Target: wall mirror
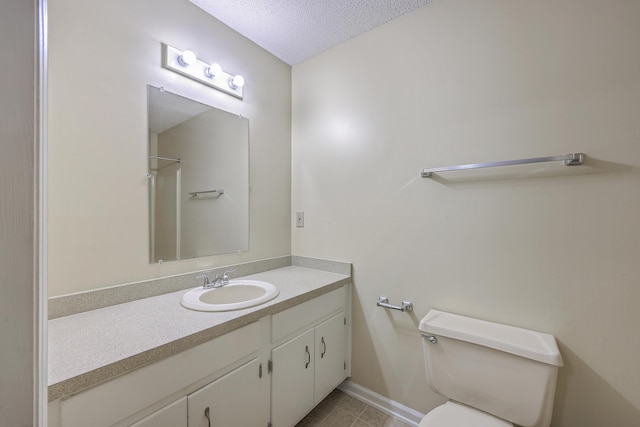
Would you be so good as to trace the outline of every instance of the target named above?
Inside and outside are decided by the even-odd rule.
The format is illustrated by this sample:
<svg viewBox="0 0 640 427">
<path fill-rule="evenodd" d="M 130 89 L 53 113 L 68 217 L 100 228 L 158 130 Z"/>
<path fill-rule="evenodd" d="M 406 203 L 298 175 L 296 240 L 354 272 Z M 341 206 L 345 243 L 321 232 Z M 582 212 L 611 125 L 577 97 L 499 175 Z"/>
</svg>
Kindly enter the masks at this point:
<svg viewBox="0 0 640 427">
<path fill-rule="evenodd" d="M 245 118 L 148 85 L 149 169 L 149 208 L 150 262 L 153 263 L 248 250 L 249 236 L 249 121 Z"/>
</svg>

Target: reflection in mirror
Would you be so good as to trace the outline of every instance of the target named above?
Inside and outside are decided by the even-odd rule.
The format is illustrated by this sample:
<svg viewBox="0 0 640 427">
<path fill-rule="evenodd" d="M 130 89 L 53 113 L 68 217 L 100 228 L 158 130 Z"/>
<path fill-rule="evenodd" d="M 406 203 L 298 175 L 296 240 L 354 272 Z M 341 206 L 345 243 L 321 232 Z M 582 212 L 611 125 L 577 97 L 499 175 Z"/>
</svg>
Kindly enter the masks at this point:
<svg viewBox="0 0 640 427">
<path fill-rule="evenodd" d="M 247 119 L 148 85 L 149 167 L 149 202 L 150 262 L 160 262 L 248 250 L 249 238 L 249 123 Z"/>
</svg>

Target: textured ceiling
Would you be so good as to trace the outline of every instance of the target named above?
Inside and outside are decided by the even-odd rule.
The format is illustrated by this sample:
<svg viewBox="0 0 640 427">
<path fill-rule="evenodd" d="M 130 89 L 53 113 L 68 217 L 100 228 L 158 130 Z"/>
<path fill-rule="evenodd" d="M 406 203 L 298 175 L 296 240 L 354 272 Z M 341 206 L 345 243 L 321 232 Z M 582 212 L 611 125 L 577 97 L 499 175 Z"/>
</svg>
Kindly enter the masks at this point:
<svg viewBox="0 0 640 427">
<path fill-rule="evenodd" d="M 227 25 L 290 65 L 296 64 L 398 17 L 428 4 L 432 0 L 189 0 Z"/>
</svg>

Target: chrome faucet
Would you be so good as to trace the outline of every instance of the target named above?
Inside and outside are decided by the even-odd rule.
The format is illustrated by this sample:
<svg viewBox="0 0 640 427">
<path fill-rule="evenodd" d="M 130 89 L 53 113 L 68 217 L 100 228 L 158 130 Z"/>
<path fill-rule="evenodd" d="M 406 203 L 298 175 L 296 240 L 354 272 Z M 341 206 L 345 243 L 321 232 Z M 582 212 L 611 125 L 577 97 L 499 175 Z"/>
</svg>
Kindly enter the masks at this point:
<svg viewBox="0 0 640 427">
<path fill-rule="evenodd" d="M 217 275 L 212 282 L 207 274 L 197 276 L 196 279 L 204 278 L 203 288 L 207 289 L 208 288 L 216 288 L 225 286 L 229 284 L 229 278 L 228 273 L 235 272 L 235 268 L 224 272 L 222 276 Z"/>
<path fill-rule="evenodd" d="M 206 274 L 202 274 L 204 275 L 196 276 L 196 279 L 200 279 L 202 278 L 204 279 L 203 288 L 207 288 L 212 287 L 212 283 L 208 275 Z"/>
<path fill-rule="evenodd" d="M 229 278 L 228 273 L 235 272 L 235 269 L 230 269 L 232 270 L 228 270 L 223 273 L 222 277 L 218 278 L 216 275 L 216 279 L 214 281 L 215 284 L 216 280 L 219 281 L 220 284 L 217 286 L 214 285 L 214 287 L 218 287 L 225 286 L 229 284 Z"/>
</svg>

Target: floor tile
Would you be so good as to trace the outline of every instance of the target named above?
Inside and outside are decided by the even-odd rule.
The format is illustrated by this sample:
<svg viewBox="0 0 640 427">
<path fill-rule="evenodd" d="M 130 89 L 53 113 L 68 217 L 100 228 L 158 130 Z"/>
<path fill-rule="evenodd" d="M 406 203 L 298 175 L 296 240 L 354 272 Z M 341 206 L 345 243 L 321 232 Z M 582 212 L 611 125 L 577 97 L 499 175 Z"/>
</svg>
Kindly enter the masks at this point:
<svg viewBox="0 0 640 427">
<path fill-rule="evenodd" d="M 328 416 L 324 419 L 323 424 L 332 427 L 350 427 L 356 420 L 356 416 L 337 406 L 330 412 Z"/>
<path fill-rule="evenodd" d="M 385 427 L 411 427 L 410 425 L 403 422 L 399 420 L 394 418 L 390 418 Z"/>
<path fill-rule="evenodd" d="M 387 422 L 390 418 L 389 415 L 377 409 L 367 405 L 358 418 L 363 421 L 367 423 L 372 427 L 384 427 Z"/>
<path fill-rule="evenodd" d="M 336 404 L 332 402 L 325 399 L 318 404 L 310 413 L 311 416 L 320 420 L 321 421 L 327 417 L 331 411 L 335 408 Z"/>
<path fill-rule="evenodd" d="M 296 423 L 296 427 L 317 427 L 321 426 L 321 424 L 322 420 L 314 417 L 310 415 L 307 415 L 306 417 L 301 420 L 297 425 Z"/>
<path fill-rule="evenodd" d="M 340 390 L 339 389 L 335 389 L 322 401 L 324 401 L 335 404 L 336 403 L 340 400 L 346 396 L 346 394 Z"/>
<path fill-rule="evenodd" d="M 346 394 L 337 402 L 337 406 L 343 409 L 356 418 L 357 418 L 367 405 L 363 402 Z"/>
<path fill-rule="evenodd" d="M 341 391 L 337 389 L 333 391 L 322 401 L 303 419 L 295 427 L 411 427 L 410 425 L 392 417 L 385 413 Z"/>
</svg>

